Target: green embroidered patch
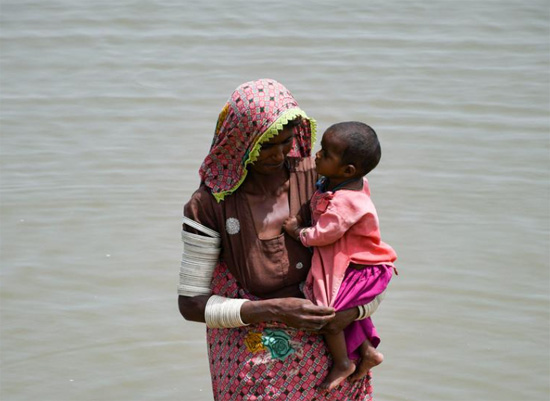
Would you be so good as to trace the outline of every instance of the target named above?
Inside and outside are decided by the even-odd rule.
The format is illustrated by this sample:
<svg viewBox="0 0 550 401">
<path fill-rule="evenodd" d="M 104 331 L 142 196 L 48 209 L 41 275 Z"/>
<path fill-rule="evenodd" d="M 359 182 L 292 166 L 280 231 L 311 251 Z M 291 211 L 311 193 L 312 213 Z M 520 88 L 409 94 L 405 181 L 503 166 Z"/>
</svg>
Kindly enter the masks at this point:
<svg viewBox="0 0 550 401">
<path fill-rule="evenodd" d="M 281 330 L 266 329 L 262 338 L 262 342 L 264 346 L 268 348 L 271 354 L 272 358 L 276 359 L 283 360 L 291 354 L 295 352 L 290 343 L 290 337 L 285 331 Z"/>
</svg>

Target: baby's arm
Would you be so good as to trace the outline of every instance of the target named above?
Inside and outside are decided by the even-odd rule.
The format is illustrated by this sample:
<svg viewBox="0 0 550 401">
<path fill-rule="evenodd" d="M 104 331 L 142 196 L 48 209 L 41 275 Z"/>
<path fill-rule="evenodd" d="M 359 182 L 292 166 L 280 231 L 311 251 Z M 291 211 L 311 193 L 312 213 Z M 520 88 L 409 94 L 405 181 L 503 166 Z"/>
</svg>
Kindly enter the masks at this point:
<svg viewBox="0 0 550 401">
<path fill-rule="evenodd" d="M 301 242 L 306 246 L 325 246 L 333 243 L 340 239 L 355 222 L 347 216 L 345 218 L 333 208 L 329 207 L 319 218 L 314 226 L 298 230 Z"/>
<path fill-rule="evenodd" d="M 298 241 L 300 241 L 299 236 L 299 234 L 303 227 L 301 227 L 302 222 L 301 221 L 300 216 L 293 216 L 295 217 L 290 217 L 285 220 L 283 224 L 283 228 L 287 233 L 289 235 L 293 238 Z"/>
<path fill-rule="evenodd" d="M 287 218 L 283 224 L 284 230 L 294 239 L 301 242 L 306 246 L 322 246 L 330 244 L 341 238 L 350 226 L 349 222 L 344 220 L 337 214 L 330 211 L 326 211 L 315 225 L 311 227 L 303 227 L 300 220 L 299 216 L 291 217 Z"/>
</svg>

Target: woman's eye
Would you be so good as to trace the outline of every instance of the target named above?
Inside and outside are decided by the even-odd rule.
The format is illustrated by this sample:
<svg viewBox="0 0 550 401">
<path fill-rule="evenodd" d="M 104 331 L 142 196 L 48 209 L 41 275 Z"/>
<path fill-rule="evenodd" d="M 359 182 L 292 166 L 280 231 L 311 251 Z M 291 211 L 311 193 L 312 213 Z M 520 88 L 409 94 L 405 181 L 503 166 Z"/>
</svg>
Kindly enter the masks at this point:
<svg viewBox="0 0 550 401">
<path fill-rule="evenodd" d="M 281 145 L 286 146 L 293 143 L 294 136 L 292 136 L 279 143 L 263 143 L 260 148 L 262 150 L 266 150 L 271 148 L 275 146 Z"/>
</svg>

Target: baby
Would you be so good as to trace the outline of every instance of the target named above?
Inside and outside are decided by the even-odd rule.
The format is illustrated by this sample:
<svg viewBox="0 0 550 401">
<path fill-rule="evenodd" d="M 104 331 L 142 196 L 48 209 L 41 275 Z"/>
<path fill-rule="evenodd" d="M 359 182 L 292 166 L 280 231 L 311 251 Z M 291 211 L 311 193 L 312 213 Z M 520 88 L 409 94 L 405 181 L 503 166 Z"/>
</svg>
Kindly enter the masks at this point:
<svg viewBox="0 0 550 401">
<path fill-rule="evenodd" d="M 333 306 L 337 311 L 358 307 L 360 317 L 341 332 L 334 334 L 326 334 L 325 338 L 334 361 L 332 368 L 321 387 L 329 392 L 355 371 L 356 367 L 354 362 L 359 356 L 359 346 L 367 349 L 369 369 L 381 363 L 384 356 L 376 350 L 380 339 L 364 305 L 368 304 L 385 291 L 395 269 L 393 263 L 396 259 L 396 253 L 389 245 L 381 241 L 377 213 L 371 199 L 366 175 L 376 167 L 381 157 L 381 148 L 375 131 L 366 124 L 359 122 L 342 122 L 331 126 L 324 133 L 321 143 L 322 148 L 316 155 L 315 161 L 318 174 L 323 177 L 317 183 L 317 189 L 310 202 L 313 227 L 301 227 L 301 222 L 295 217 L 288 218 L 284 223 L 285 231 L 306 246 L 314 248 L 312 264 L 304 289 L 305 296 L 320 305 Z"/>
</svg>

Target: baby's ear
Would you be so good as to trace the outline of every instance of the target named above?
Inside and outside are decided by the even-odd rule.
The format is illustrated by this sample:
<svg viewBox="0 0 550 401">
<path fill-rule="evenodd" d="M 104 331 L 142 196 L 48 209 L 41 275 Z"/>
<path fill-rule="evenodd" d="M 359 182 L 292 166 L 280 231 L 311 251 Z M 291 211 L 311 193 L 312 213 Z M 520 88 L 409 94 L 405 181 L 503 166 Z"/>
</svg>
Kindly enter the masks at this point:
<svg viewBox="0 0 550 401">
<path fill-rule="evenodd" d="M 344 174 L 349 177 L 353 177 L 356 173 L 357 171 L 356 167 L 352 164 L 349 164 L 345 166 L 344 170 Z"/>
</svg>

